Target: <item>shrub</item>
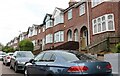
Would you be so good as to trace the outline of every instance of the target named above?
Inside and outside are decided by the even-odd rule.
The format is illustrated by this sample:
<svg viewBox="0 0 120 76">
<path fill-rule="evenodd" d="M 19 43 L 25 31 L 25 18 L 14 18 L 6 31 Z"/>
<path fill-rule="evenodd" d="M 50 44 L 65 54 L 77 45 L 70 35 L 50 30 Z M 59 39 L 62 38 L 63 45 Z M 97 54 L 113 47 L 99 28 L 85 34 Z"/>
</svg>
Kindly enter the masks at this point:
<svg viewBox="0 0 120 76">
<path fill-rule="evenodd" d="M 119 42 L 116 46 L 117 50 L 117 53 L 120 53 L 120 44 Z"/>
</svg>

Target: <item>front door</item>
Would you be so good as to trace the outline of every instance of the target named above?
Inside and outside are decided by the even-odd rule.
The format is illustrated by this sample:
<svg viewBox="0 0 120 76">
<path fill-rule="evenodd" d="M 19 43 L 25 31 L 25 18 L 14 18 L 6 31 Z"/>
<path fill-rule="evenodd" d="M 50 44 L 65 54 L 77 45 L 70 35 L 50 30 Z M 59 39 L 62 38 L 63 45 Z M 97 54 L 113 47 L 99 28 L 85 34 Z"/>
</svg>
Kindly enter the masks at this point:
<svg viewBox="0 0 120 76">
<path fill-rule="evenodd" d="M 87 29 L 83 29 L 81 35 L 82 33 L 81 37 L 82 35 L 81 40 L 81 45 L 82 49 L 85 49 L 87 47 L 88 43 L 88 33 Z"/>
</svg>

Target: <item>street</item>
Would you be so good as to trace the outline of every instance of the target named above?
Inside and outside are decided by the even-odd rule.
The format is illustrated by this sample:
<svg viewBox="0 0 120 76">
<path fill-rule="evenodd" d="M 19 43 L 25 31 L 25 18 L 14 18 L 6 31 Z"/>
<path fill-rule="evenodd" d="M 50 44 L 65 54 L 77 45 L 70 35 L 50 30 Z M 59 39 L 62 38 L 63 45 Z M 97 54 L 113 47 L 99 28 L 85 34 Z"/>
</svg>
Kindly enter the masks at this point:
<svg viewBox="0 0 120 76">
<path fill-rule="evenodd" d="M 21 73 L 23 72 L 15 73 L 14 70 L 10 69 L 9 66 L 7 66 L 3 65 L 1 61 L 0 62 L 0 75 L 3 76 L 25 76 Z"/>
</svg>

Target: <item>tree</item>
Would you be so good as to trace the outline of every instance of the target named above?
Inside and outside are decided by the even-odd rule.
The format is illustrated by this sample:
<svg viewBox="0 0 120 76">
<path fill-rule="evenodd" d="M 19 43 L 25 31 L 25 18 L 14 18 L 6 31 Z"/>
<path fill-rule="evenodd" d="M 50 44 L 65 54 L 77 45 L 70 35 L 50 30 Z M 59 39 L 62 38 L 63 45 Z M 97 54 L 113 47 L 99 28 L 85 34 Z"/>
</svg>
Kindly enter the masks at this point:
<svg viewBox="0 0 120 76">
<path fill-rule="evenodd" d="M 3 51 L 7 53 L 10 52 L 14 52 L 14 48 L 12 47 L 6 46 L 2 48 Z"/>
<path fill-rule="evenodd" d="M 23 39 L 25 40 L 20 41 L 19 45 L 17 46 L 19 46 L 19 50 L 24 51 L 33 51 L 34 47 L 33 43 L 28 39 Z"/>
</svg>

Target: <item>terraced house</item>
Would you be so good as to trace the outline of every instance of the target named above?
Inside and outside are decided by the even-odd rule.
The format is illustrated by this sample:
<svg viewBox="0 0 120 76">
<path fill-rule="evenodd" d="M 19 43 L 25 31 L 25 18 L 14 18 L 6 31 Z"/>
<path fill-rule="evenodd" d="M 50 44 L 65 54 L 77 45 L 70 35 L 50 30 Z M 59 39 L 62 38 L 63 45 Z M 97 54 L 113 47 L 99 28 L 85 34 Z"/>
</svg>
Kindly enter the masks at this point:
<svg viewBox="0 0 120 76">
<path fill-rule="evenodd" d="M 36 46 L 40 46 L 36 48 L 39 51 L 49 49 L 63 49 L 78 50 L 84 52 L 98 53 L 102 51 L 110 51 L 116 43 L 118 43 L 120 39 L 119 40 L 120 34 L 120 24 L 119 26 L 120 18 L 119 19 L 120 11 L 120 2 L 119 0 L 112 2 L 112 0 L 81 0 L 78 2 L 77 2 L 74 0 L 70 0 L 68 8 L 64 9 L 56 7 L 53 12 L 52 14 L 46 14 L 45 16 L 42 24 L 37 26 L 37 32 L 35 40 L 37 44 Z"/>
</svg>

